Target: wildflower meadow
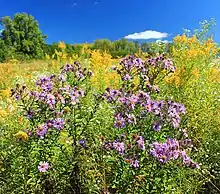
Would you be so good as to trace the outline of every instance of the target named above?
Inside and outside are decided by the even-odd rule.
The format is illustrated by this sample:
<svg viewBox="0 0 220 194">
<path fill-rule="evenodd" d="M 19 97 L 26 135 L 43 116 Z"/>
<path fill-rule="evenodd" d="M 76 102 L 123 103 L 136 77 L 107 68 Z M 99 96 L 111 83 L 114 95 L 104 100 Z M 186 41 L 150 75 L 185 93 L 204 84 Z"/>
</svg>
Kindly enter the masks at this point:
<svg viewBox="0 0 220 194">
<path fill-rule="evenodd" d="M 14 55 L 0 64 L 0 193 L 5 194 L 10 193 L 59 193 L 68 194 L 95 193 L 106 194 L 119 193 L 123 194 L 132 193 L 138 194 L 153 193 L 175 194 L 186 193 L 220 193 L 220 69 L 218 56 L 219 48 L 208 33 L 209 23 L 201 23 L 201 29 L 189 34 L 184 33 L 175 37 L 167 50 L 167 43 L 159 43 L 152 45 L 151 53 L 140 50 L 117 57 L 113 56 L 117 54 L 116 50 L 110 52 L 106 49 L 96 48 L 89 44 L 80 45 L 78 51 L 69 52 L 68 47 L 64 42 L 59 42 L 56 49 L 52 53 L 44 51 L 42 58 L 32 58 L 27 56 L 22 59 Z"/>
</svg>

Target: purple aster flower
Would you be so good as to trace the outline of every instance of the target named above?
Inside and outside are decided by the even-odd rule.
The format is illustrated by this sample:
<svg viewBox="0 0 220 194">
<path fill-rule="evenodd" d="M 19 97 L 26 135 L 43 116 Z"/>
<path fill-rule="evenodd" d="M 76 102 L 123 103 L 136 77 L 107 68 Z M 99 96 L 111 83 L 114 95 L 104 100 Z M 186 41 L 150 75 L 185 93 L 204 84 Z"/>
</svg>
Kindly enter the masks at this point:
<svg viewBox="0 0 220 194">
<path fill-rule="evenodd" d="M 120 113 L 116 115 L 115 119 L 116 119 L 114 123 L 114 126 L 117 128 L 124 128 L 125 126 L 125 120 L 121 115 Z"/>
<path fill-rule="evenodd" d="M 200 165 L 199 164 L 195 162 L 195 163 L 192 164 L 192 167 L 195 168 L 200 169 Z"/>
<path fill-rule="evenodd" d="M 104 98 L 109 102 L 111 102 L 117 99 L 118 96 L 119 98 L 120 92 L 118 90 L 114 90 L 109 88 L 108 87 L 103 95 Z"/>
<path fill-rule="evenodd" d="M 125 143 L 116 141 L 114 142 L 113 143 L 113 148 L 119 152 L 120 154 L 124 154 L 124 149 L 125 151 L 124 144 Z"/>
<path fill-rule="evenodd" d="M 168 103 L 168 121 L 170 121 L 174 128 L 178 128 L 181 121 L 180 116 L 181 114 L 185 114 L 186 111 L 184 105 L 170 101 Z"/>
<path fill-rule="evenodd" d="M 117 100 L 123 104 L 126 104 L 127 100 L 127 98 L 125 97 L 121 97 Z"/>
<path fill-rule="evenodd" d="M 15 100 L 17 101 L 21 100 L 21 95 L 20 94 L 16 94 L 14 97 Z"/>
<path fill-rule="evenodd" d="M 184 105 L 180 104 L 178 104 L 179 106 L 178 105 L 178 110 L 181 114 L 185 114 L 186 113 L 186 109 Z"/>
<path fill-rule="evenodd" d="M 145 63 L 141 60 L 143 59 L 137 58 L 134 56 L 129 56 L 127 57 L 122 59 L 120 63 L 121 66 L 123 70 L 128 71 L 126 72 L 130 72 L 133 71 L 131 70 L 135 68 L 139 68 L 143 67 L 143 63 Z"/>
<path fill-rule="evenodd" d="M 47 94 L 46 99 L 46 101 L 50 108 L 53 109 L 56 103 L 56 99 L 54 95 L 50 94 Z"/>
<path fill-rule="evenodd" d="M 152 101 L 151 102 L 151 112 L 156 115 L 159 115 L 160 114 L 162 110 L 161 109 L 161 102 L 159 101 L 160 102 Z"/>
<path fill-rule="evenodd" d="M 135 160 L 133 160 L 131 164 L 134 168 L 138 168 L 139 166 L 139 162 L 136 158 Z"/>
<path fill-rule="evenodd" d="M 161 143 L 156 142 L 150 145 L 151 149 L 150 151 L 153 157 L 157 158 L 160 162 L 164 163 L 167 162 L 172 159 L 173 160 L 177 159 L 179 156 L 180 151 L 179 150 L 179 142 L 177 140 L 170 138 L 168 138 L 165 143 Z"/>
<path fill-rule="evenodd" d="M 44 90 L 47 91 L 52 91 L 53 87 L 53 83 L 52 82 L 48 82 L 44 84 L 40 87 Z"/>
<path fill-rule="evenodd" d="M 189 146 L 192 144 L 192 140 L 190 139 L 184 139 L 186 140 L 181 140 L 180 143 L 180 145 L 184 147 Z"/>
<path fill-rule="evenodd" d="M 161 162 L 164 163 L 168 161 L 169 159 L 169 157 L 168 148 L 166 144 L 160 144 L 156 142 L 152 144 L 151 143 L 151 148 L 150 153 Z"/>
<path fill-rule="evenodd" d="M 172 122 L 171 122 L 174 128 L 178 128 L 181 120 L 180 121 L 180 117 L 177 115 L 176 114 L 176 118 L 172 118 Z"/>
<path fill-rule="evenodd" d="M 43 124 L 41 125 L 39 125 L 37 129 L 37 135 L 42 138 L 43 138 L 46 133 L 48 132 L 48 128 L 47 125 Z"/>
<path fill-rule="evenodd" d="M 80 141 L 79 139 L 79 143 L 84 149 L 87 148 L 86 144 L 86 140 L 85 139 L 81 139 Z"/>
<path fill-rule="evenodd" d="M 189 167 L 192 163 L 192 162 L 191 158 L 187 155 L 185 151 L 182 151 L 181 154 L 183 161 L 184 164 Z"/>
<path fill-rule="evenodd" d="M 169 150 L 174 151 L 179 150 L 179 141 L 176 140 L 172 138 L 168 138 L 166 141 L 166 144 L 169 146 Z"/>
<path fill-rule="evenodd" d="M 54 124 L 54 121 L 52 120 L 48 120 L 50 121 L 46 121 L 48 122 L 46 123 L 48 128 L 52 128 Z"/>
<path fill-rule="evenodd" d="M 186 153 L 187 152 L 183 151 L 179 154 L 181 154 L 183 161 L 184 164 L 188 167 L 190 167 L 200 169 L 200 168 L 199 164 L 193 161 L 192 160 Z"/>
<path fill-rule="evenodd" d="M 38 171 L 41 172 L 47 172 L 49 168 L 49 164 L 47 162 L 43 161 L 44 162 L 40 162 L 38 167 Z"/>
<path fill-rule="evenodd" d="M 122 79 L 123 81 L 127 81 L 131 80 L 131 76 L 129 74 L 125 74 L 127 75 L 124 75 Z"/>
<path fill-rule="evenodd" d="M 168 60 L 164 60 L 162 64 L 162 68 L 167 70 L 171 72 L 174 72 L 176 68 L 175 67 L 174 65 L 173 67 L 173 61 L 170 59 L 166 59 Z"/>
<path fill-rule="evenodd" d="M 31 91 L 29 95 L 37 100 L 39 99 L 39 92 L 37 91 Z"/>
<path fill-rule="evenodd" d="M 65 64 L 67 65 L 63 66 L 62 71 L 62 73 L 66 73 L 67 72 L 75 70 L 74 69 L 72 65 L 70 64 Z"/>
<path fill-rule="evenodd" d="M 149 84 L 146 84 L 146 87 L 150 90 L 152 90 L 153 87 Z"/>
<path fill-rule="evenodd" d="M 144 138 L 141 136 L 139 136 L 137 142 L 138 145 L 140 149 L 145 150 L 145 145 Z"/>
<path fill-rule="evenodd" d="M 85 95 L 85 94 L 84 90 L 80 88 L 78 91 L 79 96 L 84 97 Z"/>
<path fill-rule="evenodd" d="M 81 71 L 76 71 L 76 76 L 79 80 L 83 78 L 84 76 L 83 72 Z"/>
<path fill-rule="evenodd" d="M 145 105 L 146 110 L 149 112 L 151 112 L 152 108 L 152 101 L 151 100 L 147 100 L 146 104 Z"/>
<path fill-rule="evenodd" d="M 162 127 L 161 123 L 157 121 L 156 121 L 153 126 L 153 129 L 156 131 L 160 131 Z"/>
<path fill-rule="evenodd" d="M 181 151 L 180 148 L 179 141 L 176 140 L 171 138 L 168 138 L 165 143 L 160 143 L 156 142 L 150 145 L 151 148 L 150 151 L 153 157 L 157 158 L 160 162 L 164 163 L 169 161 L 170 160 L 175 160 L 181 157 L 184 164 L 188 167 L 199 168 L 199 165 L 191 160 L 191 158 L 187 155 L 185 151 Z"/>
<path fill-rule="evenodd" d="M 65 82 L 66 80 L 66 75 L 61 73 L 61 74 L 58 75 L 58 79 L 62 82 Z"/>
<path fill-rule="evenodd" d="M 53 82 L 51 81 L 52 77 L 41 76 L 39 80 L 37 80 L 36 85 L 43 89 L 45 91 L 52 91 L 53 87 Z"/>
<path fill-rule="evenodd" d="M 114 126 L 117 128 L 124 128 L 125 126 L 125 121 L 122 117 L 119 121 L 119 119 L 114 122 Z"/>
<path fill-rule="evenodd" d="M 135 118 L 134 114 L 126 114 L 127 119 L 126 117 L 127 120 L 125 120 L 129 123 L 133 123 L 136 124 L 136 116 Z"/>
<path fill-rule="evenodd" d="M 53 127 L 54 127 L 60 130 L 64 128 L 65 123 L 63 119 L 61 118 L 56 118 L 53 122 Z"/>
<path fill-rule="evenodd" d="M 79 101 L 77 97 L 76 96 L 72 96 L 71 99 L 71 103 L 72 105 L 76 105 Z"/>
<path fill-rule="evenodd" d="M 172 151 L 171 156 L 173 160 L 174 160 L 178 159 L 180 154 L 179 150 L 175 150 L 177 151 Z"/>
<path fill-rule="evenodd" d="M 139 97 L 135 95 L 131 95 L 133 96 L 129 97 L 127 102 L 128 108 L 133 110 L 136 104 L 138 103 Z"/>
<path fill-rule="evenodd" d="M 65 99 L 62 95 L 58 94 L 58 98 L 62 104 L 65 104 Z"/>
<path fill-rule="evenodd" d="M 44 91 L 40 93 L 39 92 L 38 99 L 42 101 L 46 101 L 47 96 L 47 92 Z"/>
</svg>

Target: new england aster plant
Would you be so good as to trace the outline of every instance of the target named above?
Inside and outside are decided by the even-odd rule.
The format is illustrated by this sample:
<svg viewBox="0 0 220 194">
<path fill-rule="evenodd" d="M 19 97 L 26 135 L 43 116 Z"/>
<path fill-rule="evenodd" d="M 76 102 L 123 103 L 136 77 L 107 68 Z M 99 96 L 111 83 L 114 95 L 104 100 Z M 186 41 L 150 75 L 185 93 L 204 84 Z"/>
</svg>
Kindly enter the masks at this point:
<svg viewBox="0 0 220 194">
<path fill-rule="evenodd" d="M 78 61 L 73 64 L 67 64 L 62 67 L 60 73 L 57 75 L 53 74 L 49 76 L 41 76 L 36 82 L 35 90 L 30 90 L 25 86 L 20 86 L 18 83 L 15 88 L 11 90 L 12 95 L 22 110 L 23 115 L 29 120 L 30 126 L 28 133 L 29 137 L 27 143 L 27 147 L 32 148 L 34 145 L 39 147 L 39 152 L 36 157 L 38 159 L 36 169 L 40 172 L 48 172 L 53 171 L 52 151 L 56 146 L 63 154 L 67 152 L 67 156 L 68 158 L 66 162 L 69 163 L 69 170 L 67 169 L 71 177 L 79 173 L 78 161 L 80 164 L 79 156 L 82 151 L 87 149 L 86 135 L 88 132 L 88 125 L 93 118 L 98 108 L 100 101 L 98 96 L 91 93 L 89 81 L 92 75 L 91 71 L 83 67 Z M 63 133 L 67 136 L 70 145 L 68 149 L 59 141 Z M 75 190 L 79 189 L 79 181 L 73 177 L 71 180 L 72 189 Z M 90 99 L 91 102 L 87 103 Z"/>
<path fill-rule="evenodd" d="M 123 134 L 123 138 L 119 137 L 116 140 L 104 142 L 103 149 L 109 152 L 113 152 L 118 153 L 120 157 L 124 162 L 129 163 L 131 167 L 138 168 L 142 165 L 140 161 L 144 157 L 148 156 L 150 159 L 150 155 L 162 164 L 167 163 L 174 160 L 188 167 L 199 168 L 199 165 L 190 158 L 187 153 L 192 148 L 192 141 L 189 139 L 180 139 L 185 136 L 187 132 L 181 129 L 181 117 L 187 113 L 184 105 L 170 100 L 156 100 L 156 96 L 160 92 L 158 87 L 155 84 L 156 80 L 162 78 L 171 73 L 175 72 L 176 68 L 173 63 L 172 59 L 167 58 L 163 55 L 159 55 L 159 56 L 151 58 L 145 61 L 134 56 L 127 57 L 121 60 L 119 67 L 113 69 L 120 75 L 122 82 L 122 87 L 118 90 L 107 88 L 103 96 L 110 105 L 114 113 L 114 120 L 113 127 L 118 129 L 119 133 Z M 161 143 L 157 141 L 159 139 Z"/>
</svg>

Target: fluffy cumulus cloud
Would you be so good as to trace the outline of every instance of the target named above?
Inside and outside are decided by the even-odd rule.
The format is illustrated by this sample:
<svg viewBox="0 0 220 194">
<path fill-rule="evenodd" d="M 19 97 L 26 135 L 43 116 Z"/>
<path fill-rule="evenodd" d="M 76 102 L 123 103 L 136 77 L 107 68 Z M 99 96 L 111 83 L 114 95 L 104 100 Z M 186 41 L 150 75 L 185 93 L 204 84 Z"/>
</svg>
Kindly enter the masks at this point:
<svg viewBox="0 0 220 194">
<path fill-rule="evenodd" d="M 151 30 L 147 30 L 147 31 L 137 33 L 131 34 L 128 35 L 123 38 L 129 39 L 133 39 L 136 40 L 140 39 L 144 40 L 151 39 L 161 39 L 166 38 L 170 35 L 168 33 L 155 31 Z"/>
</svg>

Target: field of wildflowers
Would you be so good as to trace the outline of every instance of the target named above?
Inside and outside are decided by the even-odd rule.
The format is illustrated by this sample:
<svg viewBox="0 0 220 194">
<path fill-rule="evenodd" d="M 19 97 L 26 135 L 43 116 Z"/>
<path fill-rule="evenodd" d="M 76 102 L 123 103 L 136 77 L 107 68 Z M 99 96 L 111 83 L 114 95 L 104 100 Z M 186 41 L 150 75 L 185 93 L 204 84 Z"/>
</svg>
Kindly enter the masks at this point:
<svg viewBox="0 0 220 194">
<path fill-rule="evenodd" d="M 46 60 L 21 63 L 16 60 L 0 65 L 0 141 L 0 193 L 104 193 L 216 193 L 220 193 L 220 102 L 220 75 L 220 67 L 216 55 L 219 49 L 211 38 L 203 40 L 198 39 L 196 35 L 188 36 L 183 34 L 174 38 L 171 53 L 164 53 L 149 57 L 141 52 L 134 56 L 128 56 L 122 59 L 114 59 L 110 54 L 96 50 L 91 51 L 85 43 L 80 55 L 67 56 L 65 43 L 61 42 L 58 44 L 60 51 L 56 51 L 53 56 L 46 55 Z"/>
</svg>

